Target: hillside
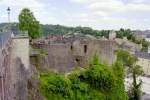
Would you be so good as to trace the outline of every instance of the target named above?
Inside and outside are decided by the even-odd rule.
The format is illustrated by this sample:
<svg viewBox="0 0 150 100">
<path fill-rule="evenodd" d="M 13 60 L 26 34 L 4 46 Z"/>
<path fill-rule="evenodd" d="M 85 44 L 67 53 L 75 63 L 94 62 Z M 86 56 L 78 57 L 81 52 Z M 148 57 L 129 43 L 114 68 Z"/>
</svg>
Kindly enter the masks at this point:
<svg viewBox="0 0 150 100">
<path fill-rule="evenodd" d="M 96 37 L 100 37 L 105 36 L 103 37 L 108 38 L 109 34 L 109 32 L 112 30 L 95 30 L 89 27 L 79 27 L 81 26 L 75 27 L 70 27 L 61 25 L 57 25 L 47 24 L 46 25 L 40 24 L 41 29 L 40 27 L 41 36 L 48 36 L 50 34 L 64 34 L 77 33 L 81 33 L 85 35 L 91 35 Z M 142 44 L 143 48 L 142 47 L 142 51 L 147 51 L 147 50 L 149 43 L 144 40 L 144 38 L 141 42 L 141 40 L 137 40 L 134 35 L 134 34 L 138 34 L 138 32 L 146 33 L 150 32 L 148 30 L 146 31 L 135 31 L 128 29 L 122 29 L 122 28 L 118 31 L 116 31 L 116 37 L 119 38 L 123 39 L 123 37 L 127 37 L 128 40 L 137 44 Z M 18 28 L 18 23 L 11 23 L 10 26 L 11 26 L 11 30 L 12 30 L 14 34 L 17 34 L 19 29 Z M 0 23 L 0 31 L 5 30 L 8 28 L 8 24 L 6 23 Z"/>
<path fill-rule="evenodd" d="M 102 31 L 98 30 L 95 30 L 91 28 L 87 27 L 79 27 L 81 26 L 75 27 L 70 27 L 59 25 L 55 25 L 47 24 L 45 25 L 41 24 L 41 31 L 42 35 L 47 36 L 49 34 L 62 34 L 75 33 L 79 33 L 88 34 L 96 36 L 103 36 L 108 37 L 109 30 L 100 30 Z M 18 30 L 18 23 L 11 23 L 11 30 L 16 34 Z M 8 25 L 7 23 L 1 23 L 0 26 L 0 31 L 5 30 L 3 29 L 7 29 Z"/>
</svg>

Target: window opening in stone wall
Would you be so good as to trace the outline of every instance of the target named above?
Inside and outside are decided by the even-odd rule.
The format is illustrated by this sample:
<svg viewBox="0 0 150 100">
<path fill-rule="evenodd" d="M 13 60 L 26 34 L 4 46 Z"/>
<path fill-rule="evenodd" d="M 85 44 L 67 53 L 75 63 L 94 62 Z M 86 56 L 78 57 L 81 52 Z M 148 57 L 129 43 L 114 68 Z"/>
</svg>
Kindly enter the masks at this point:
<svg viewBox="0 0 150 100">
<path fill-rule="evenodd" d="M 70 49 L 73 50 L 73 46 L 71 45 Z"/>
<path fill-rule="evenodd" d="M 79 61 L 81 60 L 77 58 L 75 59 L 77 63 L 81 62 Z"/>
<path fill-rule="evenodd" d="M 84 45 L 84 53 L 87 53 L 87 45 Z"/>
</svg>

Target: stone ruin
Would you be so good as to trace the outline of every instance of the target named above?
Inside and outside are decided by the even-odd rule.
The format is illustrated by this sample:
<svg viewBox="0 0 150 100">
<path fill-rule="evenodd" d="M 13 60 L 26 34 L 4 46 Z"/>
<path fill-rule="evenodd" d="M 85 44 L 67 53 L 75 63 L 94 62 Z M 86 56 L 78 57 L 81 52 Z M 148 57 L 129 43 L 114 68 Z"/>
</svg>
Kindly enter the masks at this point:
<svg viewBox="0 0 150 100">
<path fill-rule="evenodd" d="M 12 100 L 12 92 L 11 81 L 10 66 L 11 50 L 11 44 L 12 40 L 11 38 L 11 34 L 8 32 L 5 33 L 1 32 L 0 35 L 0 100 Z"/>
<path fill-rule="evenodd" d="M 12 33 L 10 32 L 0 32 L 0 100 L 27 100 L 28 96 L 27 92 L 27 79 L 29 76 L 29 41 L 28 37 L 12 37 Z"/>
<path fill-rule="evenodd" d="M 38 61 L 37 60 L 35 61 L 32 60 L 31 62 L 32 64 L 36 64 L 38 62 L 40 67 L 55 70 L 61 72 L 66 72 L 71 70 L 75 67 L 87 67 L 89 64 L 92 58 L 95 54 L 98 55 L 99 58 L 101 63 L 113 64 L 116 58 L 115 54 L 116 46 L 116 42 L 113 40 L 95 39 L 97 38 L 87 36 L 73 35 L 69 36 L 57 35 L 50 35 L 49 37 L 42 39 L 38 40 L 34 40 L 32 44 L 34 48 L 43 50 L 49 54 Z M 31 58 L 33 58 L 38 55 L 31 55 Z"/>
<path fill-rule="evenodd" d="M 11 33 L 3 32 L 5 33 L 0 33 L 0 100 L 27 100 L 28 98 L 28 79 L 30 76 L 30 71 L 31 71 L 30 67 L 36 64 L 42 68 L 46 68 L 54 70 L 61 72 L 66 72 L 70 71 L 75 67 L 87 67 L 89 64 L 91 59 L 95 54 L 99 56 L 101 64 L 102 63 L 113 64 L 116 58 L 115 56 L 116 44 L 114 40 L 98 39 L 95 38 L 91 36 L 69 35 L 71 36 L 56 35 L 52 35 L 46 38 L 38 40 L 34 40 L 32 43 L 33 48 L 42 50 L 46 55 L 42 56 L 41 55 L 39 59 L 32 59 L 40 55 L 39 54 L 38 52 L 32 52 L 29 60 L 29 38 L 26 36 L 21 36 L 13 37 L 12 38 Z"/>
</svg>

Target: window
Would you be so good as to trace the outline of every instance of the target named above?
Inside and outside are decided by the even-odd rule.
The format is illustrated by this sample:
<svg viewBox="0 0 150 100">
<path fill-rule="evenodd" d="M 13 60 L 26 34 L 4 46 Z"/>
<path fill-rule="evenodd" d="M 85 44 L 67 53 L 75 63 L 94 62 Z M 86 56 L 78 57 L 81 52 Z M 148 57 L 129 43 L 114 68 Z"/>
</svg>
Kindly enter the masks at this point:
<svg viewBox="0 0 150 100">
<path fill-rule="evenodd" d="M 75 59 L 77 63 L 81 62 L 79 61 L 81 60 L 77 58 Z"/>
<path fill-rule="evenodd" d="M 84 53 L 87 53 L 87 45 L 84 45 Z"/>
<path fill-rule="evenodd" d="M 73 46 L 71 45 L 70 49 L 73 50 Z"/>
</svg>

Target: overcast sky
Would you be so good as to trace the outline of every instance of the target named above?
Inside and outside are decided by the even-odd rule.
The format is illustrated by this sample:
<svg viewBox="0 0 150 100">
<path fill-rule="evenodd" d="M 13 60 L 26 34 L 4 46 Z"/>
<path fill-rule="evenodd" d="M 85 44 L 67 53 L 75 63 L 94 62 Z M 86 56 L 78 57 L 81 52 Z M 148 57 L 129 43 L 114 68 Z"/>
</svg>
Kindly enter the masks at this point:
<svg viewBox="0 0 150 100">
<path fill-rule="evenodd" d="M 30 9 L 34 14 L 37 19 L 43 24 L 58 24 L 70 26 L 86 26 L 91 27 L 97 29 L 118 29 L 122 27 L 122 28 L 141 29 L 150 29 L 150 0 L 0 0 L 0 23 L 3 22 L 7 22 L 7 14 L 6 10 L 8 6 L 11 8 L 11 21 L 13 22 L 17 22 L 18 20 L 18 16 L 21 10 L 21 9 L 26 7 Z"/>
</svg>

